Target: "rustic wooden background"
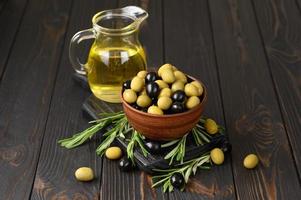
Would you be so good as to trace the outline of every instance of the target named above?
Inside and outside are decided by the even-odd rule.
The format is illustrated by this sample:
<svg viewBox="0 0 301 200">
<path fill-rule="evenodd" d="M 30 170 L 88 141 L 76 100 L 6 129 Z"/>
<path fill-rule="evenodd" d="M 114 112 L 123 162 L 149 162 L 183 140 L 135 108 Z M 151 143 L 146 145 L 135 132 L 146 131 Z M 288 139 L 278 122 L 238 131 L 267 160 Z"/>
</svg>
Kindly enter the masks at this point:
<svg viewBox="0 0 301 200">
<path fill-rule="evenodd" d="M 301 199 L 300 177 L 301 167 L 301 0 L 152 0 L 30 0 L 0 0 L 0 172 L 0 200 L 45 199 L 169 199 L 290 199 L 294 200 Z M 73 133 L 87 127 L 87 121 L 82 115 L 80 106 L 90 94 L 75 84 L 71 77 L 73 70 L 68 59 L 69 40 L 77 31 L 91 27 L 91 18 L 96 12 L 106 9 L 121 7 L 127 5 L 139 5 L 151 14 L 141 32 L 141 40 L 147 50 L 149 65 L 154 66 L 169 62 L 204 81 L 209 91 L 209 102 L 205 113 L 227 127 L 233 150 L 222 167 L 214 167 L 209 171 L 199 171 L 189 183 L 186 192 L 162 193 L 162 189 L 152 189 L 150 177 L 141 172 L 121 173 L 118 168 L 118 163 L 97 157 L 94 151 L 98 143 L 94 141 L 73 150 L 66 150 L 57 145 L 58 138 L 69 136 Z M 90 166 L 95 170 L 97 178 L 91 183 L 78 183 L 73 175 L 78 166 Z M 261 161 L 256 170 L 247 170 L 242 167 L 243 156 L 251 152 L 257 153 Z"/>
</svg>

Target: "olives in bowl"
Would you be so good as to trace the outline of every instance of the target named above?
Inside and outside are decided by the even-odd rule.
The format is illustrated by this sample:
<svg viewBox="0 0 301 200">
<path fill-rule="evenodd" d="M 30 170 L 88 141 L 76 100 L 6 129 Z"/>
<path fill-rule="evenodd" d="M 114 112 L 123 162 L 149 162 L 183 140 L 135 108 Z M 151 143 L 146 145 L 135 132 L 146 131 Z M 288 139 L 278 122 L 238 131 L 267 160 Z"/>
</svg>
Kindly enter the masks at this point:
<svg viewBox="0 0 301 200">
<path fill-rule="evenodd" d="M 167 141 L 179 138 L 183 136 L 193 128 L 199 120 L 204 108 L 204 105 L 207 99 L 206 89 L 202 83 L 196 79 L 183 73 L 170 64 L 165 64 L 159 68 L 158 73 L 152 72 L 143 73 L 145 75 L 144 79 L 140 76 L 142 72 L 139 72 L 133 79 L 128 81 L 123 86 L 128 86 L 131 81 L 130 88 L 124 87 L 121 96 L 122 105 L 129 122 L 136 130 L 149 139 Z"/>
</svg>

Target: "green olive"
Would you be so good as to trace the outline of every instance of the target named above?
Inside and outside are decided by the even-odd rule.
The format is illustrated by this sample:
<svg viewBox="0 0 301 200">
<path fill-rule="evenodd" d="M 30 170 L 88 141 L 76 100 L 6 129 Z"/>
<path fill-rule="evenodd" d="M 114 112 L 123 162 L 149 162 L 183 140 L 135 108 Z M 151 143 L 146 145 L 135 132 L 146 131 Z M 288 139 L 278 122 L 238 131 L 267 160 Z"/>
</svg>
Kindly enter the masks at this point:
<svg viewBox="0 0 301 200">
<path fill-rule="evenodd" d="M 143 70 L 144 71 L 139 71 L 137 74 L 137 76 L 143 79 L 144 79 L 147 73 L 147 71 Z"/>
<path fill-rule="evenodd" d="M 182 81 L 183 83 L 187 83 L 187 78 L 185 74 L 183 72 L 179 71 L 174 71 L 174 76 L 175 74 L 176 79 Z"/>
<path fill-rule="evenodd" d="M 148 113 L 158 115 L 163 115 L 163 111 L 158 107 L 154 105 L 152 106 L 150 106 L 147 111 Z"/>
<path fill-rule="evenodd" d="M 198 93 L 198 88 L 192 84 L 188 83 L 189 84 L 186 84 L 184 89 L 186 96 L 198 96 L 199 92 Z"/>
<path fill-rule="evenodd" d="M 131 89 L 135 91 L 135 92 L 139 92 L 143 89 L 144 83 L 143 79 L 137 76 L 133 78 L 131 82 Z"/>
<path fill-rule="evenodd" d="M 168 84 L 166 83 L 162 80 L 156 80 L 155 82 L 157 83 L 160 89 L 167 88 L 169 88 Z"/>
<path fill-rule="evenodd" d="M 258 157 L 254 154 L 251 154 L 247 155 L 244 159 L 243 163 L 244 167 L 248 169 L 252 169 L 254 168 L 258 165 L 259 161 Z"/>
<path fill-rule="evenodd" d="M 213 162 L 214 163 L 217 165 L 221 165 L 224 161 L 224 155 L 223 151 L 219 148 L 215 148 L 211 150 L 210 155 L 211 159 Z"/>
<path fill-rule="evenodd" d="M 151 103 L 152 102 L 150 98 L 149 96 L 148 98 L 148 96 L 144 94 L 145 95 L 140 95 L 137 99 L 136 104 L 137 102 L 137 105 L 143 108 L 148 107 Z"/>
<path fill-rule="evenodd" d="M 172 101 L 170 97 L 162 96 L 164 97 L 160 97 L 157 102 L 158 107 L 163 110 L 165 110 L 169 109 L 172 103 Z"/>
<path fill-rule="evenodd" d="M 170 97 L 172 93 L 171 89 L 169 88 L 163 88 L 160 92 L 158 97 L 167 96 L 165 97 Z"/>
<path fill-rule="evenodd" d="M 146 95 L 147 93 L 146 94 L 146 89 L 144 87 L 143 90 L 139 92 L 139 95 Z"/>
<path fill-rule="evenodd" d="M 162 65 L 158 70 L 158 74 L 161 78 L 161 74 L 165 69 L 169 69 L 172 70 L 173 68 L 173 66 L 172 65 L 167 63 L 167 64 Z"/>
<path fill-rule="evenodd" d="M 78 168 L 75 172 L 75 176 L 78 181 L 90 181 L 94 178 L 94 174 L 92 169 L 88 167 L 82 167 Z"/>
<path fill-rule="evenodd" d="M 132 103 L 136 102 L 137 96 L 135 92 L 131 89 L 126 89 L 123 93 L 123 98 L 126 102 L 131 104 Z"/>
<path fill-rule="evenodd" d="M 169 84 L 173 83 L 176 79 L 172 70 L 170 69 L 165 69 L 161 74 L 162 80 Z"/>
<path fill-rule="evenodd" d="M 203 92 L 203 88 L 200 82 L 196 81 L 194 81 L 190 83 L 197 87 L 199 95 L 198 93 L 198 96 L 202 95 Z"/>
<path fill-rule="evenodd" d="M 178 90 L 182 90 L 183 92 L 184 88 L 184 83 L 182 81 L 178 80 L 172 84 L 171 88 L 172 92 L 174 92 Z"/>
<path fill-rule="evenodd" d="M 218 126 L 216 122 L 212 119 L 208 118 L 208 120 L 207 118 L 204 124 L 204 126 L 206 130 L 209 134 L 216 134 L 218 131 Z"/>
<path fill-rule="evenodd" d="M 200 99 L 196 96 L 192 96 L 190 97 L 189 97 L 186 103 L 186 108 L 191 109 L 195 107 L 200 103 Z"/>
<path fill-rule="evenodd" d="M 116 147 L 109 147 L 107 150 L 106 148 L 105 155 L 108 159 L 114 160 L 118 159 L 122 156 L 122 152 L 120 148 L 115 146 Z"/>
</svg>

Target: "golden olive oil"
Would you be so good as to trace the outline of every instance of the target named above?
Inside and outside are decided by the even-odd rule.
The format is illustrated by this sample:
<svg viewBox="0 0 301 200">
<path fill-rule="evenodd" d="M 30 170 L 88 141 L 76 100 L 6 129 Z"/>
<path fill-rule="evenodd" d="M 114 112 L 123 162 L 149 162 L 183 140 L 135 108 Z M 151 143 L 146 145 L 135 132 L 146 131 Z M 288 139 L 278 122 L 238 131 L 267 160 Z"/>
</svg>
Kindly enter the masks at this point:
<svg viewBox="0 0 301 200">
<path fill-rule="evenodd" d="M 90 51 L 86 68 L 90 88 L 95 96 L 100 99 L 109 102 L 116 103 L 120 102 L 120 94 L 122 83 L 126 80 L 130 79 L 136 75 L 140 70 L 146 69 L 146 61 L 144 52 L 142 48 L 136 49 L 128 47 L 123 47 L 119 48 L 115 47 L 101 48 L 93 44 Z"/>
</svg>

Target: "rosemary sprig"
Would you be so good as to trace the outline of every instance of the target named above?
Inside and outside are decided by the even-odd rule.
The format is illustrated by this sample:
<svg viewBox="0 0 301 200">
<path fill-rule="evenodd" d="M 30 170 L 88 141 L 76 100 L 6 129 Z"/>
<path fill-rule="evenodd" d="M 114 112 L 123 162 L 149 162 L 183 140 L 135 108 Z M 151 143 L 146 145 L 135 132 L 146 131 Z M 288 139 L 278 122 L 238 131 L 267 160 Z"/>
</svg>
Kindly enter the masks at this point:
<svg viewBox="0 0 301 200">
<path fill-rule="evenodd" d="M 192 174 L 195 175 L 197 171 L 198 168 L 207 169 L 211 168 L 209 167 L 211 166 L 207 166 L 210 162 L 210 156 L 207 152 L 207 154 L 201 156 L 197 158 L 190 160 L 178 165 L 174 168 L 164 170 L 160 169 L 153 170 L 156 172 L 160 174 L 161 175 L 154 176 L 152 177 L 153 183 L 152 187 L 156 187 L 163 184 L 163 190 L 164 192 L 169 191 L 170 193 L 174 189 L 170 181 L 171 177 L 172 176 L 176 173 L 179 173 L 183 175 L 186 184 L 188 182 L 189 178 Z M 183 187 L 182 190 L 184 189 Z"/>
<path fill-rule="evenodd" d="M 105 117 L 97 120 L 96 120 L 89 122 L 95 124 L 85 130 L 74 135 L 72 137 L 59 140 L 58 142 L 60 145 L 69 149 L 76 147 L 84 143 L 87 139 L 91 139 L 93 135 L 102 129 L 106 127 L 110 124 L 115 122 L 125 117 L 124 113 L 120 112 L 116 113 L 105 113 Z"/>
<path fill-rule="evenodd" d="M 135 130 L 134 130 L 132 134 L 132 136 L 128 144 L 127 148 L 127 152 L 128 158 L 130 158 L 133 164 L 135 164 L 134 159 L 134 148 L 138 145 L 140 148 L 144 156 L 145 156 L 146 158 L 149 153 L 145 147 L 144 146 L 143 139 L 141 135 Z"/>
<path fill-rule="evenodd" d="M 103 137 L 106 137 L 102 142 L 97 148 L 96 151 L 97 155 L 103 156 L 101 155 L 103 155 L 105 151 L 117 137 L 125 137 L 124 134 L 129 132 L 128 123 L 126 117 L 124 117 L 113 123 L 113 128 L 112 128 L 103 134 Z"/>
<path fill-rule="evenodd" d="M 177 145 L 166 155 L 165 155 L 164 159 L 166 160 L 170 160 L 169 165 L 171 165 L 172 164 L 174 159 L 177 161 L 181 162 L 182 164 L 185 156 L 185 151 L 187 134 L 180 139 L 178 141 Z"/>
</svg>

